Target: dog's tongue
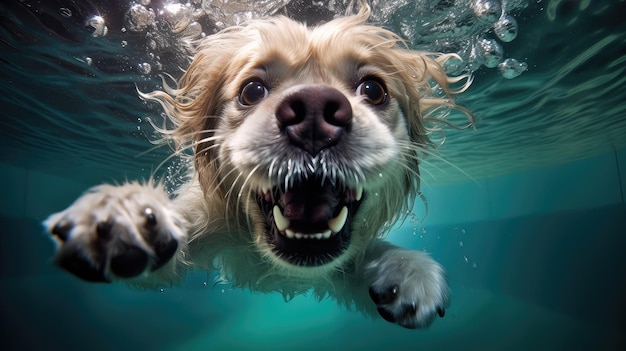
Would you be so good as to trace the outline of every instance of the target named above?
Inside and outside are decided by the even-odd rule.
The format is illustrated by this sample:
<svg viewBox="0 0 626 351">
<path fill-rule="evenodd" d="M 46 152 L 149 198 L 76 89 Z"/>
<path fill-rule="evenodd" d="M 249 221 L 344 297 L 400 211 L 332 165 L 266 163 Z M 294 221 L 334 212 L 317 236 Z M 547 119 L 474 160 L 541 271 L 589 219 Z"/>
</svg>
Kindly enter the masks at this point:
<svg viewBox="0 0 626 351">
<path fill-rule="evenodd" d="M 322 185 L 319 181 L 313 180 L 307 180 L 299 185 L 297 188 L 292 188 L 281 194 L 278 202 L 283 211 L 282 212 L 285 218 L 289 220 L 291 227 L 302 233 L 312 233 L 319 232 L 328 228 L 328 221 L 336 215 L 335 212 L 339 204 L 339 191 L 332 186 L 328 181 Z"/>
</svg>

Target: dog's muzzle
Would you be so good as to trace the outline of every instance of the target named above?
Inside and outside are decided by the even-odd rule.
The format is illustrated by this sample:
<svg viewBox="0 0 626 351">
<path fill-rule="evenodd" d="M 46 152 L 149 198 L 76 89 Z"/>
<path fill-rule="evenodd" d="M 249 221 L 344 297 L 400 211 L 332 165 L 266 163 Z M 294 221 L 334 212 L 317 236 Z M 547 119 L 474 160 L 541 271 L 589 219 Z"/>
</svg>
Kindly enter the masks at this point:
<svg viewBox="0 0 626 351">
<path fill-rule="evenodd" d="M 351 236 L 351 223 L 363 196 L 363 186 L 349 186 L 340 181 L 341 166 L 327 163 L 324 175 L 311 168 L 310 174 L 304 175 L 300 174 L 292 179 L 280 179 L 282 183 L 271 189 L 265 189 L 258 194 L 258 202 L 267 220 L 267 241 L 276 256 L 292 264 L 300 266 L 318 266 L 326 264 L 338 257 L 348 248 Z M 341 147 L 340 140 L 350 131 L 352 124 L 352 109 L 349 101 L 340 91 L 325 85 L 312 84 L 293 88 L 293 92 L 287 94 L 276 110 L 276 117 L 283 133 L 291 146 L 314 157 L 328 149 Z"/>
</svg>

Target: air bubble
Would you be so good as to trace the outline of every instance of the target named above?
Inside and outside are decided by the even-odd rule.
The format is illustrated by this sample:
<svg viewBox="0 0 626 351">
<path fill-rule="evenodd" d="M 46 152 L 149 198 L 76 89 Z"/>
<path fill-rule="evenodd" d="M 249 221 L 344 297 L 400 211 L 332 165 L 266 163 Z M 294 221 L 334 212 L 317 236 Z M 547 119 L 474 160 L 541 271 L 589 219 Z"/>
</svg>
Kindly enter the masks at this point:
<svg viewBox="0 0 626 351">
<path fill-rule="evenodd" d="M 106 36 L 108 32 L 108 29 L 106 25 L 105 26 L 105 21 L 103 17 L 96 15 L 97 16 L 93 16 L 87 20 L 85 26 L 93 30 L 92 35 L 92 36 L 96 37 L 101 36 Z"/>
<path fill-rule="evenodd" d="M 522 72 L 526 71 L 528 67 L 526 63 L 517 61 L 517 60 L 512 58 L 508 58 L 498 65 L 499 71 L 502 76 L 507 79 L 511 79 L 519 76 Z"/>
<path fill-rule="evenodd" d="M 148 63 L 144 62 L 139 64 L 138 67 L 139 72 L 143 74 L 149 74 L 151 71 L 151 65 Z"/>
<path fill-rule="evenodd" d="M 463 247 L 464 245 L 463 241 L 459 241 L 458 244 L 460 247 Z"/>
<path fill-rule="evenodd" d="M 518 25 L 516 19 L 509 15 L 506 15 L 499 19 L 494 25 L 494 31 L 498 38 L 504 42 L 510 42 L 515 39 L 518 33 Z"/>
<path fill-rule="evenodd" d="M 156 15 L 152 9 L 148 9 L 144 6 L 140 4 L 135 4 L 131 6 L 126 15 L 126 19 L 130 30 L 135 31 L 141 31 L 154 24 Z"/>
<path fill-rule="evenodd" d="M 160 19 L 167 27 L 171 32 L 176 33 L 180 33 L 190 24 L 192 15 L 191 8 L 185 5 L 178 3 L 172 3 L 165 6 L 164 9 L 159 12 Z"/>
<path fill-rule="evenodd" d="M 128 42 L 124 40 L 121 42 L 121 45 L 124 49 L 128 44 Z"/>
<path fill-rule="evenodd" d="M 72 11 L 70 9 L 62 7 L 62 8 L 59 9 L 59 13 L 62 14 L 60 15 L 66 18 L 70 18 L 72 15 Z"/>
<path fill-rule="evenodd" d="M 91 65 L 93 61 L 92 58 L 88 57 L 85 57 L 85 63 L 86 61 L 87 65 Z"/>
<path fill-rule="evenodd" d="M 495 23 L 500 17 L 502 13 L 502 8 L 498 0 L 477 0 L 473 3 L 472 7 L 474 14 L 478 20 L 484 23 Z"/>
<path fill-rule="evenodd" d="M 483 39 L 479 41 L 478 46 L 479 52 L 482 57 L 484 66 L 491 68 L 495 67 L 502 61 L 504 53 L 502 47 L 496 40 L 492 39 Z"/>
<path fill-rule="evenodd" d="M 464 70 L 466 66 L 464 62 L 460 59 L 455 57 L 452 57 L 445 62 L 443 67 L 444 67 L 445 72 L 449 75 L 455 76 L 461 74 Z"/>
<path fill-rule="evenodd" d="M 190 38 L 196 38 L 201 36 L 202 32 L 202 27 L 200 23 L 196 22 L 191 22 L 182 32 L 181 34 L 185 37 Z"/>
</svg>

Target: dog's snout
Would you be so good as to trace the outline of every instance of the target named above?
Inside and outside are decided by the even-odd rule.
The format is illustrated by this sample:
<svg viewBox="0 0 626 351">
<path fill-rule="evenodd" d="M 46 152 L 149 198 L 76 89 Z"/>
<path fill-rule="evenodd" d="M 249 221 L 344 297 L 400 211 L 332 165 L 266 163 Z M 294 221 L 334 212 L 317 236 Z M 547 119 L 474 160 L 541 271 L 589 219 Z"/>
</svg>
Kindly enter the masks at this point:
<svg viewBox="0 0 626 351">
<path fill-rule="evenodd" d="M 323 85 L 311 85 L 299 89 L 285 98 L 278 106 L 276 116 L 291 143 L 299 147 L 314 156 L 322 150 L 337 144 L 343 133 L 349 130 L 352 122 L 352 108 L 347 98 L 339 90 Z"/>
</svg>

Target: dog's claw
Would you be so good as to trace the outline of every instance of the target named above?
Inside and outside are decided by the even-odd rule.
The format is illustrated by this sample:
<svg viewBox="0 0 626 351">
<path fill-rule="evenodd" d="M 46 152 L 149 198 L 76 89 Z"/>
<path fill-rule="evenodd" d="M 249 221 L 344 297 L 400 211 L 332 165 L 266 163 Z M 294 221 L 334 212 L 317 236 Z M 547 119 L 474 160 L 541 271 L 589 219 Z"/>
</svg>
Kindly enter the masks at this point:
<svg viewBox="0 0 626 351">
<path fill-rule="evenodd" d="M 70 232 L 74 225 L 69 221 L 66 220 L 62 220 L 56 224 L 53 228 L 51 232 L 51 233 L 62 241 L 64 242 L 67 241 Z"/>
<path fill-rule="evenodd" d="M 444 308 L 440 306 L 438 306 L 436 311 L 437 311 L 438 314 L 442 319 L 445 315 L 445 308 Z"/>
</svg>

